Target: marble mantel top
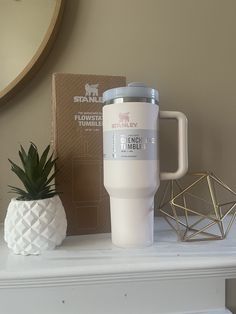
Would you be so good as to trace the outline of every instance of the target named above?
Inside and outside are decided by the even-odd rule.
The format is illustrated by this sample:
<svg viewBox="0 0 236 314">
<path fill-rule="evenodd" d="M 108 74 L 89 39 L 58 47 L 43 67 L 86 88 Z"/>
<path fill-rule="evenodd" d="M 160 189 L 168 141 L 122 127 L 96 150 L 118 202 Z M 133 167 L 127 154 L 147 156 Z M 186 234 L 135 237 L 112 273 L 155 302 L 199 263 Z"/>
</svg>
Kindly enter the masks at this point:
<svg viewBox="0 0 236 314">
<path fill-rule="evenodd" d="M 15 255 L 9 251 L 3 239 L 3 226 L 1 226 L 0 251 L 0 288 L 20 286 L 36 286 L 67 285 L 93 283 L 104 281 L 106 282 L 162 279 L 211 277 L 236 278 L 236 230 L 234 224 L 226 240 L 194 242 L 178 242 L 176 234 L 165 221 L 163 218 L 156 218 L 155 225 L 155 242 L 153 246 L 142 249 L 123 249 L 113 246 L 111 242 L 110 234 L 102 234 L 78 236 L 71 236 L 66 238 L 62 246 L 52 251 L 48 251 L 38 256 L 25 256 Z"/>
</svg>

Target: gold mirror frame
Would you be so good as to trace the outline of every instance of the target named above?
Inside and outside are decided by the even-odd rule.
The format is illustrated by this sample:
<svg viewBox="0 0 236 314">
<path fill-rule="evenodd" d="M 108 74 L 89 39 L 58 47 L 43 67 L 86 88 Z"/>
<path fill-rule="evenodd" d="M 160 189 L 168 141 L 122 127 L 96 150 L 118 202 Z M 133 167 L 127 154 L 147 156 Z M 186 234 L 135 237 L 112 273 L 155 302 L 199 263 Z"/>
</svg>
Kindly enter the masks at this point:
<svg viewBox="0 0 236 314">
<path fill-rule="evenodd" d="M 46 33 L 40 45 L 30 61 L 16 78 L 7 85 L 0 93 L 0 104 L 6 103 L 9 99 L 17 93 L 20 89 L 24 87 L 29 80 L 39 69 L 49 52 L 55 39 L 62 17 L 65 1 L 66 0 L 57 0 L 56 3 L 52 18 Z"/>
</svg>

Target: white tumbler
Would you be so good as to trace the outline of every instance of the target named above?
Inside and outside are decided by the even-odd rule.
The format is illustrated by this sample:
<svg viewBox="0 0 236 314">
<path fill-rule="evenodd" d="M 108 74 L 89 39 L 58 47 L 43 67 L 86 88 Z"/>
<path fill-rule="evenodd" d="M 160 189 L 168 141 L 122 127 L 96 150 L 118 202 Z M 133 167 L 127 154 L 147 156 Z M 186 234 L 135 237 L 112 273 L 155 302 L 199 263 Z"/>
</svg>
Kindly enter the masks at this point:
<svg viewBox="0 0 236 314">
<path fill-rule="evenodd" d="M 112 234 L 112 241 L 116 246 L 127 248 L 135 248 L 148 246 L 153 244 L 154 224 L 154 196 L 159 186 L 161 180 L 166 180 L 177 179 L 183 176 L 186 172 L 188 168 L 187 137 L 187 121 L 186 117 L 183 113 L 174 111 L 159 111 L 159 94 L 157 90 L 146 87 L 143 83 L 132 83 L 125 87 L 121 87 L 108 90 L 103 93 L 103 141 L 104 163 L 104 185 L 110 197 L 111 226 Z M 159 118 L 170 119 L 176 119 L 178 122 L 178 168 L 176 172 L 160 172 L 159 162 L 158 141 Z"/>
</svg>

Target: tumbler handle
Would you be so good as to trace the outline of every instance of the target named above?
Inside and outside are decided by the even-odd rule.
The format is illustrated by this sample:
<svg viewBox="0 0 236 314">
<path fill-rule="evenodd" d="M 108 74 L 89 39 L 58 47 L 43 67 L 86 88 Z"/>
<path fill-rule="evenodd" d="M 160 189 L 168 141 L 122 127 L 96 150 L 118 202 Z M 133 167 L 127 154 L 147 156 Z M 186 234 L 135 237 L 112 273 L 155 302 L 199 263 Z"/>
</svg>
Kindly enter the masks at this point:
<svg viewBox="0 0 236 314">
<path fill-rule="evenodd" d="M 179 178 L 185 175 L 188 169 L 188 155 L 187 134 L 187 119 L 185 115 L 181 112 L 173 111 L 160 111 L 160 118 L 163 119 L 176 119 L 178 122 L 178 169 L 174 172 L 161 172 L 160 175 L 160 179 L 163 180 L 174 180 Z"/>
</svg>

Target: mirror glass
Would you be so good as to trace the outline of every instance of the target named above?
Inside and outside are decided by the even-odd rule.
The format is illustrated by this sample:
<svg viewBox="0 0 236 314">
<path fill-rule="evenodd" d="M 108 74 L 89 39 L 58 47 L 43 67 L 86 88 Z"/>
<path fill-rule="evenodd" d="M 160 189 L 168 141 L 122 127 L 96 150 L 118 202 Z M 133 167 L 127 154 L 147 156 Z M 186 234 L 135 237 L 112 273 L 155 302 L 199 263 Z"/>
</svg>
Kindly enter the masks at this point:
<svg viewBox="0 0 236 314">
<path fill-rule="evenodd" d="M 31 61 L 45 37 L 54 14 L 55 8 L 57 4 L 57 0 L 0 0 L 0 43 L 1 41 L 0 50 L 0 94 L 7 86 L 13 82 L 16 77 L 20 75 L 25 68 Z"/>
</svg>

